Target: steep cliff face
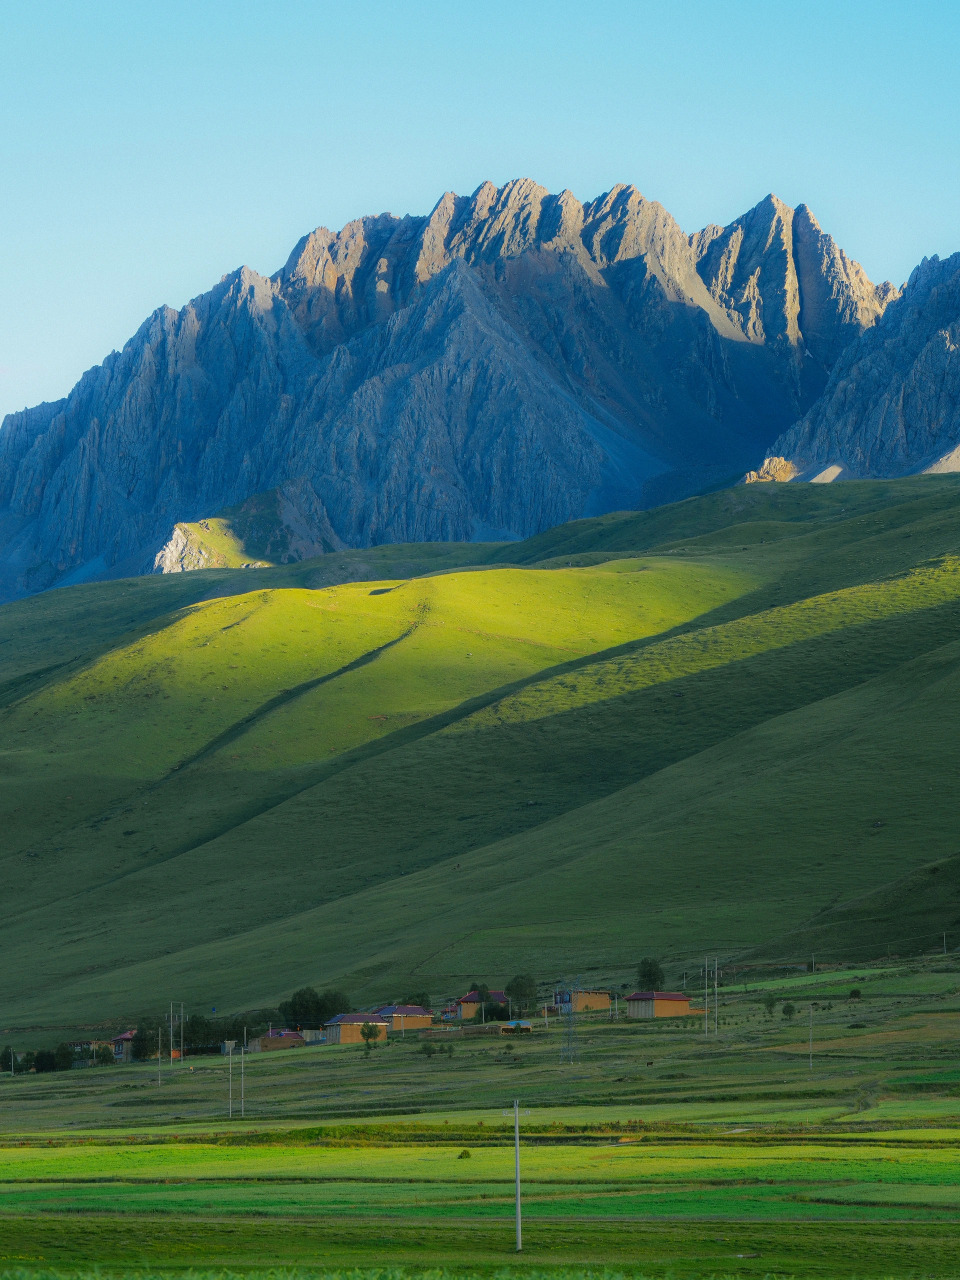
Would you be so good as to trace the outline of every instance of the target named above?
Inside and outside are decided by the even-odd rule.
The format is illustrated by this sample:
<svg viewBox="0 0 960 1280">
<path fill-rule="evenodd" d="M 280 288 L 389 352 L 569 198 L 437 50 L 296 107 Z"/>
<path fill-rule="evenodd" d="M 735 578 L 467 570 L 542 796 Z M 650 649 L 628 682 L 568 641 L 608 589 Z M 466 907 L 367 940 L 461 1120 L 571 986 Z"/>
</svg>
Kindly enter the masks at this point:
<svg viewBox="0 0 960 1280">
<path fill-rule="evenodd" d="M 447 193 L 427 218 L 377 216 L 306 236 L 272 279 L 242 268 L 179 311 L 157 310 L 123 349 L 86 374 L 65 400 L 8 416 L 0 433 L 0 599 L 83 578 L 148 571 L 177 524 L 210 516 L 255 494 L 295 484 L 310 518 L 300 543 L 360 546 L 389 541 L 522 537 L 572 517 L 678 497 L 743 470 L 773 437 L 807 409 L 844 346 L 880 315 L 886 299 L 800 208 L 795 213 L 771 196 L 734 224 L 686 236 L 663 207 L 624 185 L 587 204 L 524 180 L 498 188 L 486 182 L 469 198 Z"/>
<path fill-rule="evenodd" d="M 765 465 L 767 475 L 775 469 L 771 459 L 784 459 L 796 478 L 828 480 L 841 477 L 892 477 L 919 472 L 960 470 L 960 252 L 944 260 L 926 259 L 913 273 L 904 290 L 873 327 L 848 346 L 836 364 L 824 394 L 804 418 L 775 442 Z"/>
</svg>

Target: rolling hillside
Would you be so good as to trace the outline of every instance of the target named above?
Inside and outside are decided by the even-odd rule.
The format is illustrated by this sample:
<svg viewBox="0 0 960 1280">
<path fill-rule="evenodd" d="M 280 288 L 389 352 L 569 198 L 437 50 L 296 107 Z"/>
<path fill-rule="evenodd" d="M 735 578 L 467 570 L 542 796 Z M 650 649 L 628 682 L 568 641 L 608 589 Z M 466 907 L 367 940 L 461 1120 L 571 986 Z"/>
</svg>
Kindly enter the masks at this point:
<svg viewBox="0 0 960 1280">
<path fill-rule="evenodd" d="M 960 685 L 960 488 L 952 476 L 818 486 L 747 486 L 648 511 L 574 522 L 521 543 L 412 545 L 340 552 L 276 568 L 208 570 L 65 588 L 0 608 L 0 810 L 3 814 L 4 946 L 0 1002 L 4 1026 L 72 1025 L 155 1009 L 171 998 L 230 1010 L 265 1005 L 302 983 L 344 985 L 357 1000 L 398 995 L 410 984 L 440 997 L 482 973 L 500 981 L 519 970 L 628 981 L 638 953 L 662 953 L 672 969 L 705 952 L 795 957 L 814 943 L 824 958 L 925 950 L 945 928 L 960 946 L 960 917 L 953 893 L 930 894 L 930 867 L 958 855 L 953 806 Z"/>
</svg>

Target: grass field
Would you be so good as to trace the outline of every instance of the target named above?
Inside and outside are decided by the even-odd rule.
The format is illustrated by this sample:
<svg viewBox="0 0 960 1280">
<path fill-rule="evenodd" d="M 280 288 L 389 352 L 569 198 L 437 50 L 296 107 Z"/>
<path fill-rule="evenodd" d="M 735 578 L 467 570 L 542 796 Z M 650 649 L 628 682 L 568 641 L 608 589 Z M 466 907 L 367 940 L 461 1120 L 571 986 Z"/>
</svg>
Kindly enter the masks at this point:
<svg viewBox="0 0 960 1280">
<path fill-rule="evenodd" d="M 0 608 L 0 803 L 6 915 L 0 1001 L 8 1037 L 19 1045 L 60 1038 L 59 1028 L 122 1023 L 177 996 L 199 1010 L 268 1007 L 300 984 L 344 986 L 357 1003 L 426 988 L 436 1001 L 478 976 L 497 984 L 519 971 L 620 987 L 644 951 L 665 956 L 671 983 L 705 951 L 735 958 L 865 959 L 927 950 L 943 932 L 960 945 L 960 868 L 953 807 L 960 651 L 960 507 L 955 477 L 896 482 L 738 488 L 656 510 L 577 522 L 518 545 L 372 548 L 269 569 L 207 571 L 65 589 Z"/>
<path fill-rule="evenodd" d="M 519 1040 L 452 1034 L 453 1055 L 426 1056 L 419 1035 L 398 1036 L 368 1055 L 361 1046 L 326 1046 L 246 1058 L 241 1119 L 239 1062 L 227 1058 L 198 1057 L 172 1065 L 153 1063 L 0 1079 L 0 1262 L 10 1276 L 151 1275 L 202 1271 L 318 1275 L 402 1269 L 411 1275 L 574 1275 L 871 1277 L 956 1276 L 960 1263 L 960 957 L 931 956 L 793 976 L 764 977 L 765 969 L 725 967 L 716 1020 L 635 1022 L 585 1014 L 579 1020 L 575 1062 L 561 1061 L 566 1029 L 555 1020 Z M 524 1252 L 515 1254 L 512 1101 L 520 1097 Z"/>
</svg>

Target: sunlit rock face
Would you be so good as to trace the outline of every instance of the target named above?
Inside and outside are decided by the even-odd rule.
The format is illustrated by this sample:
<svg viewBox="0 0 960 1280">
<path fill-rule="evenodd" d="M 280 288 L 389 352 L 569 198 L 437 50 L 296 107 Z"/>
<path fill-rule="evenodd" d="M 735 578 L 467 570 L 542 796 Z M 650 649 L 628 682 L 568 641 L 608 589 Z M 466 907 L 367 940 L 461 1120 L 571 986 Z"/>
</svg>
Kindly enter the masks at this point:
<svg viewBox="0 0 960 1280">
<path fill-rule="evenodd" d="M 960 471 L 960 252 L 944 260 L 927 258 L 914 271 L 900 296 L 892 302 L 878 323 L 849 345 L 836 362 L 824 393 L 803 419 L 776 441 L 769 452 L 787 461 L 798 479 L 832 480 L 837 478 L 894 477 L 910 473 Z"/>
<path fill-rule="evenodd" d="M 687 236 L 661 205 L 622 185 L 588 204 L 521 179 L 499 189 L 486 182 L 469 198 L 446 193 L 427 217 L 375 216 L 303 237 L 282 270 L 269 279 L 242 267 L 178 312 L 162 306 L 122 349 L 85 375 L 66 399 L 8 416 L 0 432 L 0 599 L 62 583 L 148 571 L 178 522 L 196 520 L 266 490 L 294 484 L 316 523 L 316 542 L 355 546 L 397 541 L 521 538 L 569 518 L 676 498 L 743 473 L 818 397 L 840 353 L 880 316 L 893 290 L 874 286 L 819 228 L 804 206 L 794 212 L 772 195 L 735 223 Z"/>
</svg>

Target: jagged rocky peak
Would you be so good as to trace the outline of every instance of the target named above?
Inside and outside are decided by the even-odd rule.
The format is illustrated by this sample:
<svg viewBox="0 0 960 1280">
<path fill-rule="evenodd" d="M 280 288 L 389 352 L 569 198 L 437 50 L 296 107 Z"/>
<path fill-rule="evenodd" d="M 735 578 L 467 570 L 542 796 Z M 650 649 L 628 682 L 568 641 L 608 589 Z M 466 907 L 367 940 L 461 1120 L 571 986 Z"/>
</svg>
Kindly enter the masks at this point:
<svg viewBox="0 0 960 1280">
<path fill-rule="evenodd" d="M 925 259 L 912 274 L 903 291 L 890 302 L 875 325 L 866 329 L 841 353 L 822 396 L 802 420 L 775 441 L 757 479 L 778 468 L 784 478 L 827 480 L 851 477 L 891 477 L 919 472 L 960 470 L 960 252 L 947 259 Z"/>
<path fill-rule="evenodd" d="M 875 322 L 897 291 L 888 283 L 875 287 L 859 264 L 846 256 L 830 236 L 824 233 L 806 204 L 792 209 L 772 193 L 750 211 L 724 228 L 711 225 L 690 238 L 699 273 L 714 300 L 739 324 L 747 340 L 808 350 L 824 369 L 830 367 L 843 345 Z"/>
<path fill-rule="evenodd" d="M 623 184 L 586 203 L 520 178 L 499 187 L 486 181 L 469 196 L 446 192 L 428 215 L 360 217 L 335 232 L 321 226 L 300 240 L 283 268 L 270 278 L 241 267 L 178 311 L 158 308 L 123 349 L 86 374 L 65 400 L 9 417 L 0 433 L 0 599 L 62 583 L 143 570 L 194 563 L 185 528 L 261 493 L 280 493 L 292 550 L 394 541 L 521 537 L 573 517 L 670 500 L 743 471 L 810 406 L 839 350 L 878 315 L 891 292 L 875 289 L 807 213 L 770 197 L 733 224 L 687 235 L 663 206 Z"/>
</svg>

